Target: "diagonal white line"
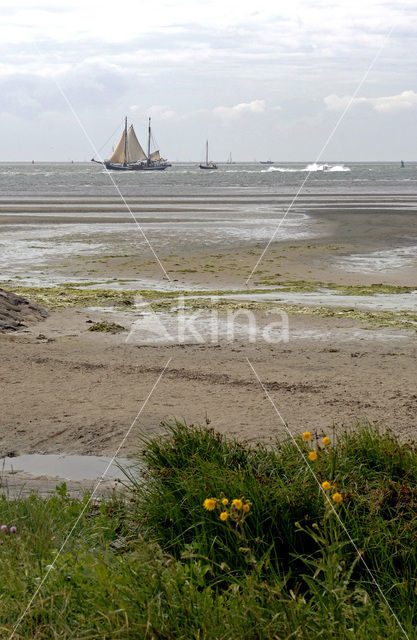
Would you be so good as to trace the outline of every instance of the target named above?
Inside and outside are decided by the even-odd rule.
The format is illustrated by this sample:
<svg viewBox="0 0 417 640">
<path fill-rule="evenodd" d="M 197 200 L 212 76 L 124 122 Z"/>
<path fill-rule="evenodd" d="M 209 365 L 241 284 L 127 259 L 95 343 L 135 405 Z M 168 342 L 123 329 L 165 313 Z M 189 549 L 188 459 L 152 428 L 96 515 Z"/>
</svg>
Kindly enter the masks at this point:
<svg viewBox="0 0 417 640">
<path fill-rule="evenodd" d="M 411 640 L 410 639 L 400 621 L 388 601 L 373 573 L 340 517 L 329 497 L 322 487 L 319 479 L 312 468 L 297 441 L 279 411 L 265 386 L 261 380 L 250 360 L 246 357 L 248 363 L 259 384 L 285 428 L 292 441 L 303 459 L 307 467 L 327 501 L 329 505 L 352 545 L 361 561 L 365 567 L 372 581 L 375 585 L 398 625 L 407 640 Z"/>
<path fill-rule="evenodd" d="M 117 192 L 133 219 L 138 229 L 142 235 L 153 255 L 167 279 L 171 282 L 172 281 L 165 268 L 161 262 L 143 229 L 119 188 L 112 175 L 105 165 L 103 164 L 104 169 Z M 52 78 L 53 81 L 83 133 L 88 142 L 93 150 L 94 154 L 103 162 L 102 156 L 97 149 L 93 141 L 86 130 L 82 122 L 69 99 L 59 83 L 53 75 Z M 39 56 L 41 53 L 36 42 L 34 44 Z"/>
<path fill-rule="evenodd" d="M 25 609 L 15 624 L 11 634 L 7 640 L 12 640 L 18 627 L 29 610 L 32 604 L 48 577 L 56 562 L 85 512 L 103 480 L 129 435 L 132 429 L 138 420 L 150 398 L 160 381 L 171 361 L 173 357 L 170 357 L 157 379 L 141 407 L 135 418 L 128 429 L 111 460 L 108 464 L 106 468 L 96 485 L 88 500 L 81 511 L 63 542 L 51 565 L 49 565 L 48 569 L 35 591 Z"/>
<path fill-rule="evenodd" d="M 391 35 L 395 25 L 392 25 L 385 37 L 381 45 L 365 72 L 346 106 L 327 138 L 315 160 L 315 164 L 319 161 L 342 121 L 352 105 L 356 97 L 384 48 Z M 299 195 L 303 189 L 313 170 L 309 170 L 284 214 L 277 226 L 272 236 L 261 254 L 245 283 L 247 286 L 258 267 L 269 247 L 275 238 L 281 226 L 297 200 Z"/>
</svg>

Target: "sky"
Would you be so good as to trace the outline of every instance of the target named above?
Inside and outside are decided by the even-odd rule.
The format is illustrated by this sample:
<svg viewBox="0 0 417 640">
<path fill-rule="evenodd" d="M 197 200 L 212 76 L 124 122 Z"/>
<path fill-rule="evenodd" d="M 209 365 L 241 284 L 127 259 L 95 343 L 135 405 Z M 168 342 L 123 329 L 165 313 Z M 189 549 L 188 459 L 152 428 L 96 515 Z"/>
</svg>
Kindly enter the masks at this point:
<svg viewBox="0 0 417 640">
<path fill-rule="evenodd" d="M 151 116 L 154 136 L 163 156 L 172 161 L 202 161 L 207 138 L 212 160 L 223 162 L 231 152 L 234 161 L 273 160 L 277 162 L 306 161 L 378 161 L 417 160 L 417 3 L 413 0 L 333 0 L 207 0 L 111 0 L 38 0 L 0 0 L 0 161 L 88 161 L 92 156 L 108 158 L 120 135 L 125 115 L 145 147 L 147 120 Z"/>
</svg>

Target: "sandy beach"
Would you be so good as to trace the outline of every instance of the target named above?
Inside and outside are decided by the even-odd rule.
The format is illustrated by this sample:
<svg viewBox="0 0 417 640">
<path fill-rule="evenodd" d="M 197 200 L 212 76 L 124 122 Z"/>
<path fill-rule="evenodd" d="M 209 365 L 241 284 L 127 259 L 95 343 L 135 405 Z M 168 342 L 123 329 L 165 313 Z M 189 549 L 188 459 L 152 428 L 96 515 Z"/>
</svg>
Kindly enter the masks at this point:
<svg viewBox="0 0 417 640">
<path fill-rule="evenodd" d="M 252 344 L 238 340 L 232 344 L 141 346 L 125 343 L 125 334 L 107 335 L 88 332 L 88 318 L 100 319 L 102 315 L 81 310 L 68 310 L 53 314 L 49 319 L 23 333 L 1 336 L 2 427 L 0 442 L 2 455 L 13 453 L 79 453 L 91 455 L 112 455 L 133 421 L 162 370 L 171 358 L 167 369 L 121 453 L 126 456 L 134 454 L 138 446 L 138 433 L 149 434 L 156 433 L 162 420 L 176 418 L 201 423 L 208 417 L 216 429 L 251 441 L 272 439 L 285 433 L 285 428 L 267 400 L 247 362 L 249 358 L 274 400 L 290 430 L 297 434 L 303 427 L 326 432 L 334 425 L 347 428 L 360 419 L 368 419 L 393 428 L 404 438 L 415 438 L 417 398 L 415 383 L 416 341 L 411 333 L 392 329 L 358 329 L 355 323 L 341 320 L 295 316 L 290 318 L 290 342 L 272 346 L 264 342 Z"/>
<path fill-rule="evenodd" d="M 251 441 L 270 441 L 288 433 L 249 366 L 250 360 L 292 434 L 307 427 L 312 430 L 348 429 L 361 419 L 392 428 L 404 440 L 417 437 L 416 350 L 415 331 L 417 307 L 413 290 L 417 285 L 417 222 L 415 197 L 402 194 L 304 194 L 298 199 L 248 282 L 248 278 L 291 201 L 289 195 L 215 195 L 129 198 L 133 216 L 113 197 L 57 197 L 1 200 L 0 205 L 0 228 L 5 248 L 2 260 L 4 288 L 26 285 L 25 294 L 41 304 L 41 287 L 60 287 L 48 318 L 14 332 L 0 334 L 0 379 L 2 403 L 0 441 L 0 455 L 51 454 L 114 455 L 162 371 L 167 367 L 119 453 L 128 457 L 137 452 L 140 437 L 161 431 L 161 421 L 177 418 L 194 424 L 208 421 L 219 431 Z M 141 315 L 140 309 L 120 307 L 113 302 L 66 303 L 66 290 L 73 285 L 80 290 L 153 291 L 154 300 L 180 290 L 200 296 L 196 303 L 190 296 L 188 313 L 201 312 L 204 291 L 215 293 L 234 291 L 234 299 L 224 298 L 215 313 L 222 328 L 217 340 L 211 340 L 204 315 L 196 325 L 202 336 L 201 341 L 126 340 L 132 327 Z M 283 309 L 289 318 L 287 339 L 269 344 L 262 337 L 262 330 L 271 320 L 271 304 Z M 237 329 L 231 341 L 225 334 L 229 311 L 250 310 L 259 330 L 253 341 L 248 338 L 245 314 L 236 320 Z M 163 299 L 153 306 L 157 318 L 170 327 L 176 325 L 176 299 Z M 126 330 L 115 334 L 88 331 L 93 322 L 116 322 Z M 156 261 L 142 233 L 156 251 L 161 264 Z M 162 263 L 172 281 L 163 276 Z"/>
</svg>

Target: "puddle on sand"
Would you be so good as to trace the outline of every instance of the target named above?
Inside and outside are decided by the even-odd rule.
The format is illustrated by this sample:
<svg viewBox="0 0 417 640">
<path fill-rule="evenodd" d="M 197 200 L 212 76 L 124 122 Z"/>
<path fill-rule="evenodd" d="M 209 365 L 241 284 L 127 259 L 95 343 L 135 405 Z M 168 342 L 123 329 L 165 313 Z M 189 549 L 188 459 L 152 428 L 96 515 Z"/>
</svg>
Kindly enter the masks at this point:
<svg viewBox="0 0 417 640">
<path fill-rule="evenodd" d="M 117 462 L 124 466 L 132 465 L 132 461 L 125 458 L 119 458 L 113 461 L 107 471 L 106 470 L 112 459 L 107 457 L 74 455 L 40 454 L 27 454 L 14 457 L 0 458 L 0 473 L 15 474 L 24 474 L 28 476 L 54 478 L 71 481 L 97 480 L 106 472 L 104 480 L 113 480 L 123 477 L 123 473 L 117 466 Z"/>
<path fill-rule="evenodd" d="M 370 253 L 354 254 L 339 259 L 336 264 L 337 268 L 359 273 L 370 272 L 384 272 L 413 266 L 416 260 L 417 252 L 417 244 L 405 247 L 376 251 Z"/>
</svg>

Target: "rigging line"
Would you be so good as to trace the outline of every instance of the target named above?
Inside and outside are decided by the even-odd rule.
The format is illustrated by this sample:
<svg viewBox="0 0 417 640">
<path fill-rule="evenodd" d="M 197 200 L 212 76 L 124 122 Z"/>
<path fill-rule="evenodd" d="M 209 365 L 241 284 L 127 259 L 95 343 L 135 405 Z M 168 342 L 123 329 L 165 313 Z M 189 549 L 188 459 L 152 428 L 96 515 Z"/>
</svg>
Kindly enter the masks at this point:
<svg viewBox="0 0 417 640">
<path fill-rule="evenodd" d="M 352 95 L 349 100 L 342 113 L 339 117 L 316 158 L 314 165 L 318 162 L 323 154 L 345 116 L 346 115 L 376 62 L 386 45 L 391 35 L 395 25 L 392 25 L 386 35 L 380 47 L 377 51 Z M 247 286 L 258 266 L 277 234 L 282 224 L 285 220 L 288 214 L 297 200 L 299 195 L 303 189 L 312 172 L 312 169 L 310 169 L 301 184 L 287 209 L 278 224 L 272 236 L 257 261 L 245 283 Z"/>
<path fill-rule="evenodd" d="M 139 418 L 154 391 L 158 385 L 173 357 L 170 357 L 164 367 L 147 396 L 140 409 L 124 436 L 111 460 L 108 464 L 102 475 L 98 480 L 94 489 L 87 500 L 62 544 L 58 552 L 49 566 L 45 574 L 28 603 L 25 609 L 16 622 L 8 639 L 12 640 L 17 629 L 26 615 L 35 599 L 56 563 L 72 534 L 80 521 L 95 495 L 100 485 L 103 481 L 109 469 L 114 461 Z"/>
<path fill-rule="evenodd" d="M 157 255 L 139 222 L 130 207 L 110 172 L 104 164 L 103 165 L 104 169 L 112 183 L 123 203 L 132 217 L 138 229 L 142 235 L 153 255 L 168 281 L 172 283 L 171 279 L 165 268 Z M 75 119 L 94 152 L 102 163 L 103 161 L 101 155 L 97 150 L 95 145 L 85 128 L 77 113 L 73 107 L 71 102 L 57 80 L 52 75 L 52 79 Z M 41 54 L 38 45 L 34 41 L 34 45 L 39 55 Z"/>
<path fill-rule="evenodd" d="M 117 126 L 113 132 L 102 146 L 98 149 L 98 153 L 102 152 L 101 151 L 108 143 L 113 137 L 120 129 L 124 122 L 124 118 Z"/>
<path fill-rule="evenodd" d="M 155 137 L 152 131 L 151 132 L 151 145 L 153 145 L 154 149 L 159 149 L 158 142 Z"/>
<path fill-rule="evenodd" d="M 322 487 L 319 479 L 311 466 L 308 462 L 306 457 L 293 434 L 287 425 L 265 386 L 255 369 L 250 360 L 246 357 L 248 363 L 260 386 L 282 423 L 293 443 L 296 447 L 317 484 L 320 490 L 323 494 L 357 554 L 359 558 L 365 567 L 367 572 L 383 599 L 406 639 L 410 640 L 408 635 L 381 588 L 373 573 L 346 527 L 334 506 L 329 497 Z"/>
</svg>

